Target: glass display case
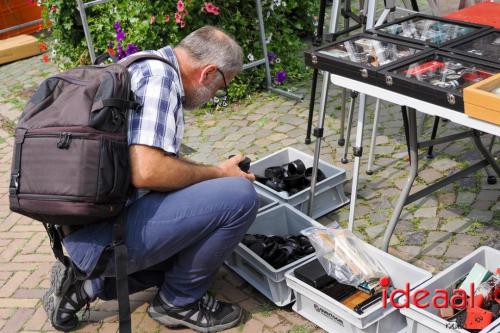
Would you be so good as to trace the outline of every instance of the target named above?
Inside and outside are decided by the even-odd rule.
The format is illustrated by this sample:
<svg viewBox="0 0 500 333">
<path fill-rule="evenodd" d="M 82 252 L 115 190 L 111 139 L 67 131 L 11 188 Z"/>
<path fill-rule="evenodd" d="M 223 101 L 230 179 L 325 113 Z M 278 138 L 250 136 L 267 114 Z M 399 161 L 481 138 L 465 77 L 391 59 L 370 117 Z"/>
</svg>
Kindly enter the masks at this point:
<svg viewBox="0 0 500 333">
<path fill-rule="evenodd" d="M 452 109 L 463 112 L 464 108 L 463 101 L 463 89 L 467 87 L 490 77 L 500 72 L 500 65 L 486 62 L 457 55 L 453 55 L 440 51 L 434 51 L 415 57 L 409 60 L 398 63 L 383 70 L 386 81 L 386 86 L 391 89 L 410 96 Z"/>
<path fill-rule="evenodd" d="M 374 29 L 370 30 L 370 32 L 386 37 L 399 39 L 403 41 L 425 45 L 435 47 L 443 47 L 460 39 L 474 35 L 490 29 L 491 27 L 451 20 L 430 16 L 420 14 L 416 14 L 382 25 Z"/>
<path fill-rule="evenodd" d="M 454 53 L 472 57 L 497 63 L 500 63 L 500 30 L 492 30 L 484 32 L 480 35 L 454 43 L 447 48 L 447 50 Z"/>
<path fill-rule="evenodd" d="M 384 77 L 377 72 L 379 70 L 410 57 L 423 51 L 423 47 L 375 36 L 368 34 L 359 34 L 351 37 L 322 47 L 314 50 L 305 52 L 306 64 L 321 70 L 325 70 L 331 73 L 355 79 L 362 79 L 373 84 L 383 85 Z"/>
</svg>

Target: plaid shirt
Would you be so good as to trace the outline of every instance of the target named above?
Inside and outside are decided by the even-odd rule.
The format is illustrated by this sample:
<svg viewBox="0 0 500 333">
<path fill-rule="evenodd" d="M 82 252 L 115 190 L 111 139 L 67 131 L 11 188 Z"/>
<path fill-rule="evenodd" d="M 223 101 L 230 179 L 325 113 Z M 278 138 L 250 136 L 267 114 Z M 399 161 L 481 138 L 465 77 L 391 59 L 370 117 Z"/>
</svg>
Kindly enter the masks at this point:
<svg viewBox="0 0 500 333">
<path fill-rule="evenodd" d="M 145 60 L 134 63 L 128 68 L 131 78 L 131 90 L 135 95 L 136 101 L 140 103 L 141 107 L 138 112 L 130 112 L 128 130 L 128 145 L 139 144 L 161 149 L 167 154 L 178 157 L 184 130 L 184 121 L 182 103 L 184 96 L 182 81 L 178 75 L 180 71 L 176 57 L 171 47 L 167 46 L 157 51 L 143 51 L 143 53 L 152 53 L 166 59 L 176 67 L 177 72 L 170 66 L 157 60 Z M 138 189 L 128 198 L 127 206 L 149 192 L 148 190 Z"/>
</svg>

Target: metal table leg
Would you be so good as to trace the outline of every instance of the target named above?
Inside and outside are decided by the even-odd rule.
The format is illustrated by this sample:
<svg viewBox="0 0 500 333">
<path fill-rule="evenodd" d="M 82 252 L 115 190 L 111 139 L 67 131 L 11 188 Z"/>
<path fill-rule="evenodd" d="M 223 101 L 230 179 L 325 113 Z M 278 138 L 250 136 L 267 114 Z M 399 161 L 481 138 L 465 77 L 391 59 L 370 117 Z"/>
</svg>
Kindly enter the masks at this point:
<svg viewBox="0 0 500 333">
<path fill-rule="evenodd" d="M 362 154 L 362 146 L 363 138 L 364 122 L 366 106 L 366 94 L 359 94 L 359 104 L 355 146 L 353 148 L 354 162 L 352 179 L 351 202 L 350 200 L 349 220 L 348 229 L 353 232 L 355 215 L 355 210 L 357 198 L 357 193 L 359 178 L 360 161 Z"/>
<path fill-rule="evenodd" d="M 410 173 L 400 196 L 397 202 L 393 213 L 384 235 L 383 246 L 383 250 L 387 252 L 389 247 L 390 240 L 392 236 L 402 211 L 405 205 L 414 181 L 418 173 L 418 153 L 417 130 L 416 110 L 412 108 L 407 108 L 408 116 L 408 123 L 410 158 L 411 162 L 410 167 Z"/>
<path fill-rule="evenodd" d="M 372 132 L 370 147 L 368 162 L 366 173 L 369 175 L 373 175 L 373 165 L 374 153 L 376 142 L 377 131 L 379 114 L 380 106 L 380 99 L 377 99 L 375 108 L 373 125 Z"/>
<path fill-rule="evenodd" d="M 320 103 L 320 108 L 318 118 L 318 124 L 316 129 L 315 127 L 313 134 L 316 138 L 314 154 L 313 167 L 313 171 L 311 177 L 310 196 L 309 200 L 308 215 L 311 216 L 313 215 L 314 202 L 314 198 L 316 186 L 316 181 L 318 172 L 320 153 L 322 139 L 323 135 L 324 123 L 326 111 L 326 104 L 328 96 L 328 92 L 330 81 L 330 74 L 327 72 L 323 72 L 323 82 Z"/>
<path fill-rule="evenodd" d="M 355 102 L 358 95 L 358 93 L 352 90 L 351 95 L 351 100 L 349 109 L 348 113 L 347 126 L 347 132 L 346 134 L 347 140 L 345 141 L 343 155 L 341 159 L 341 163 L 345 164 L 349 162 L 347 157 L 350 140 L 352 125 L 352 120 L 354 113 Z"/>
<path fill-rule="evenodd" d="M 345 119 L 346 109 L 347 89 L 345 88 L 342 89 L 341 109 L 340 130 L 340 135 L 338 141 L 338 145 L 343 147 L 346 141 L 345 138 Z"/>
<path fill-rule="evenodd" d="M 500 167 L 495 160 L 488 149 L 485 147 L 481 140 L 480 133 L 479 131 L 475 130 L 473 130 L 473 139 L 476 146 L 485 159 L 489 164 L 498 176 L 500 177 Z"/>
</svg>

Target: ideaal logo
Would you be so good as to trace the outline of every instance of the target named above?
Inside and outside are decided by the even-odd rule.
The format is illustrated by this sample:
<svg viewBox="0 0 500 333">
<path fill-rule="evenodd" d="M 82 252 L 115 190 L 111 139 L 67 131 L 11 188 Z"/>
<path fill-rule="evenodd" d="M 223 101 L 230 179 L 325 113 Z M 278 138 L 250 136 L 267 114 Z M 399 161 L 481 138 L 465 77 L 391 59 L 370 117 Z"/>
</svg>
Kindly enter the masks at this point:
<svg viewBox="0 0 500 333">
<path fill-rule="evenodd" d="M 330 319 L 331 319 L 338 323 L 339 325 L 344 326 L 343 321 L 339 318 L 333 314 L 316 304 L 314 304 L 314 309 L 318 312 L 327 317 Z"/>
<path fill-rule="evenodd" d="M 416 289 L 410 297 L 410 284 L 406 283 L 404 289 L 395 289 L 390 292 L 390 295 L 387 294 L 387 285 L 381 284 L 384 288 L 382 292 L 382 299 L 383 307 L 387 308 L 387 299 L 389 299 L 390 304 L 397 309 L 410 307 L 410 302 L 415 306 L 419 308 L 426 308 L 432 305 L 435 308 L 446 308 L 450 306 L 456 309 L 465 309 L 467 306 L 467 294 L 465 290 L 461 289 L 453 289 L 451 298 L 446 289 L 436 289 L 429 302 L 424 302 L 422 301 L 432 294 L 430 291 L 424 288 Z M 396 302 L 395 298 L 400 295 L 405 297 L 404 302 L 400 303 Z M 469 295 L 475 295 L 474 283 L 471 283 L 470 288 Z M 472 297 L 469 306 L 474 307 L 474 297 Z"/>
</svg>

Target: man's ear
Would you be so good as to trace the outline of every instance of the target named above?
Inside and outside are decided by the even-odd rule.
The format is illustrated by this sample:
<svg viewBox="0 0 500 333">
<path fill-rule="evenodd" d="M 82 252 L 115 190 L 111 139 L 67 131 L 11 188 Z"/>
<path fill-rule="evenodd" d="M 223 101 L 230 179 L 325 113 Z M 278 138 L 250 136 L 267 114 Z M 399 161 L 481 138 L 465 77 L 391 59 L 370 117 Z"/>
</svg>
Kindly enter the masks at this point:
<svg viewBox="0 0 500 333">
<path fill-rule="evenodd" d="M 212 64 L 208 65 L 207 65 L 202 68 L 200 77 L 199 78 L 199 84 L 206 85 L 212 81 L 213 80 L 213 76 L 216 74 L 217 70 L 217 66 Z"/>
</svg>

